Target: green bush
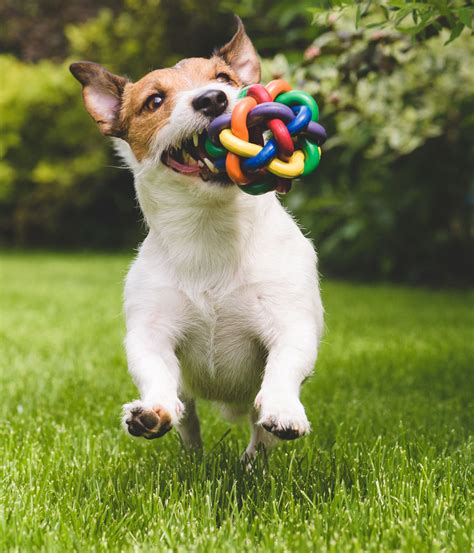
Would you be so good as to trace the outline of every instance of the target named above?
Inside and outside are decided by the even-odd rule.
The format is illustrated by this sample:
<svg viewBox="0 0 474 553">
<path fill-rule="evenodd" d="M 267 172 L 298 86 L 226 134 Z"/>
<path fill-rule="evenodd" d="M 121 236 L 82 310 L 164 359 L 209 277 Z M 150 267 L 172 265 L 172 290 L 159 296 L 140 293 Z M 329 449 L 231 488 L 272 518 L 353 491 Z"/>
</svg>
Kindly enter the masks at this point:
<svg viewBox="0 0 474 553">
<path fill-rule="evenodd" d="M 137 236 L 133 194 L 130 176 L 124 171 L 117 175 L 118 171 L 108 167 L 110 160 L 107 144 L 97 132 L 95 125 L 87 116 L 83 107 L 78 84 L 70 75 L 66 65 L 43 61 L 34 65 L 21 62 L 10 56 L 0 56 L 0 73 L 4 76 L 0 93 L 0 116 L 2 131 L 0 137 L 0 227 L 3 244 L 13 244 L 21 246 L 89 246 L 118 247 Z"/>
<path fill-rule="evenodd" d="M 474 51 L 474 44 L 468 32 L 447 46 L 449 30 L 422 42 L 414 42 L 401 33 L 370 29 L 370 19 L 367 26 L 354 29 L 353 16 L 335 19 L 306 51 L 306 60 L 298 66 L 291 64 L 286 66 L 281 56 L 266 66 L 267 74 L 277 76 L 283 71 L 296 85 L 312 92 L 321 103 L 323 119 L 330 133 L 322 163 L 312 181 L 294 189 L 288 200 L 317 241 L 325 271 L 351 277 L 393 278 L 422 282 L 457 281 L 470 278 L 470 189 L 474 172 L 472 137 L 474 133 L 474 75 L 470 67 Z"/>
</svg>

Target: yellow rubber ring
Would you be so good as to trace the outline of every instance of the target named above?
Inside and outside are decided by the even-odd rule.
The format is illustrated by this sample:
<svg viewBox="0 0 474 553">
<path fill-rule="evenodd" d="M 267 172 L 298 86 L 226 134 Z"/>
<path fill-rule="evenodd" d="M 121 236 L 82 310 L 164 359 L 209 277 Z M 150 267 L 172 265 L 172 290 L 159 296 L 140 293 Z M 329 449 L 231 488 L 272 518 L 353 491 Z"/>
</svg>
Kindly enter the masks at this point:
<svg viewBox="0 0 474 553">
<path fill-rule="evenodd" d="M 296 177 L 302 174 L 304 170 L 304 153 L 300 150 L 296 150 L 287 163 L 278 159 L 273 159 L 266 168 L 272 173 L 281 177 Z M 256 155 L 261 151 L 262 146 L 250 143 L 240 139 L 233 134 L 230 129 L 223 129 L 219 135 L 220 142 L 226 149 L 233 153 L 243 157 L 251 157 Z"/>
<path fill-rule="evenodd" d="M 225 129 L 220 132 L 219 137 L 221 143 L 225 148 L 234 153 L 241 156 L 246 157 L 251 157 L 258 154 L 262 147 L 256 144 L 250 143 L 241 139 L 237 137 L 232 133 L 230 129 Z"/>
<path fill-rule="evenodd" d="M 279 159 L 274 159 L 267 167 L 268 170 L 274 174 L 280 177 L 289 177 L 291 178 L 296 177 L 302 174 L 304 170 L 304 153 L 300 150 L 296 150 L 292 155 L 288 162 L 285 162 Z"/>
</svg>

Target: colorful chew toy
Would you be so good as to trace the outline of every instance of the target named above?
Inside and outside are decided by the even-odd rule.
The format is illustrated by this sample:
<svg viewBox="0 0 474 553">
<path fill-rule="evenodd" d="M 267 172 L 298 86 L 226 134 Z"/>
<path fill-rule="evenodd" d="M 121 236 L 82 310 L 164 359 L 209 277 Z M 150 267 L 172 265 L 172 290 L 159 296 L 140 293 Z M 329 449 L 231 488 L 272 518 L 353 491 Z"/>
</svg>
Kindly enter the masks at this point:
<svg viewBox="0 0 474 553">
<path fill-rule="evenodd" d="M 213 120 L 208 129 L 208 136 L 205 143 L 205 149 L 219 171 L 226 171 L 231 180 L 247 193 L 257 195 L 273 190 L 283 193 L 290 191 L 292 178 L 309 175 L 319 164 L 321 153 L 320 147 L 326 139 L 326 130 L 318 122 L 319 110 L 316 101 L 308 94 L 299 90 L 293 90 L 285 80 L 279 79 L 270 82 L 265 87 L 259 84 L 252 85 L 240 91 L 239 98 L 231 114 L 224 114 Z"/>
</svg>

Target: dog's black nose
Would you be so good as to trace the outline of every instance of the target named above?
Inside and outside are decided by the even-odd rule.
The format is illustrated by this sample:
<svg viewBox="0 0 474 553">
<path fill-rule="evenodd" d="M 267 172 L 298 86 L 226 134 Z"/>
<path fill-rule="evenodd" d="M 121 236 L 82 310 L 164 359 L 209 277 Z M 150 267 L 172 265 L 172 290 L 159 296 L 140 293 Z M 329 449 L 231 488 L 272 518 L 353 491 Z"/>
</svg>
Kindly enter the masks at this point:
<svg viewBox="0 0 474 553">
<path fill-rule="evenodd" d="M 194 110 L 202 113 L 207 116 L 216 117 L 224 112 L 228 105 L 228 100 L 226 94 L 221 90 L 213 89 L 215 90 L 208 90 L 193 99 L 192 103 Z"/>
</svg>

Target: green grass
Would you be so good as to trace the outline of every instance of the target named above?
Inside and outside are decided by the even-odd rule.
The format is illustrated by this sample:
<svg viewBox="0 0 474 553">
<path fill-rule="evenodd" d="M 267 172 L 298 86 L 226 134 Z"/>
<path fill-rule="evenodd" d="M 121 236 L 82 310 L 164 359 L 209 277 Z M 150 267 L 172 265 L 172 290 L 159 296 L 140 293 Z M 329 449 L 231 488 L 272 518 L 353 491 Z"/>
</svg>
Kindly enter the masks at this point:
<svg viewBox="0 0 474 553">
<path fill-rule="evenodd" d="M 124 328 L 121 310 L 122 281 L 130 259 L 123 256 L 30 254 L 4 254 L 1 261 L 0 492 L 0 550 L 97 551 L 382 551 L 471 551 L 470 494 L 472 439 L 473 296 L 465 292 L 420 290 L 387 285 L 356 285 L 323 281 L 327 328 L 315 376 L 304 386 L 303 399 L 314 430 L 308 438 L 281 446 L 266 463 L 262 460 L 251 474 L 242 469 L 238 458 L 248 439 L 247 425 L 228 426 L 208 403 L 199 404 L 206 450 L 201 459 L 182 450 L 175 431 L 156 441 L 135 441 L 124 435 L 119 425 L 120 404 L 137 396 L 127 372 L 122 345 Z"/>
</svg>

